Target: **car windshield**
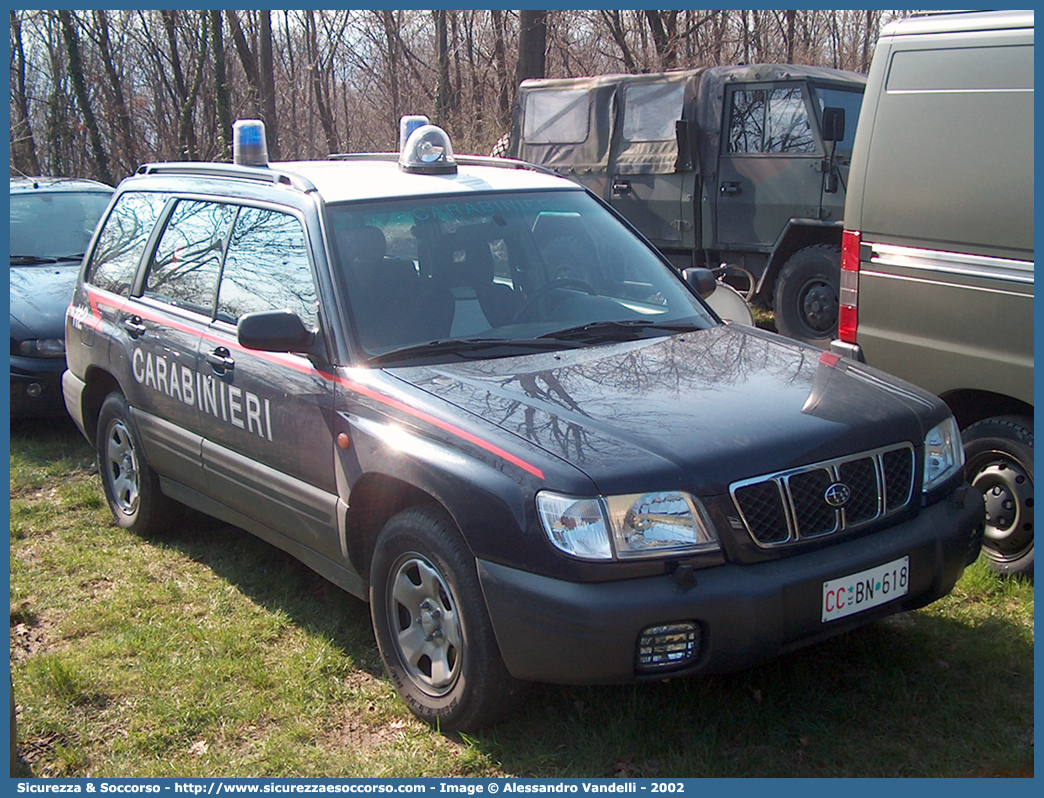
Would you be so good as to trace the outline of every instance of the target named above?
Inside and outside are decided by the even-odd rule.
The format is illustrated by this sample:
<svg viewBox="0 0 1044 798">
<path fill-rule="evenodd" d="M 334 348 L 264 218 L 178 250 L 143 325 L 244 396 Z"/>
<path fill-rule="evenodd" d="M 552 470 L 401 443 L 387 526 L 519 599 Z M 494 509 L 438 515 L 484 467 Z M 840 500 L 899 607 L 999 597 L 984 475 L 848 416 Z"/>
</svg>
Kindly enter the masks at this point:
<svg viewBox="0 0 1044 798">
<path fill-rule="evenodd" d="M 700 301 L 656 254 L 592 197 L 581 191 L 547 191 L 543 192 L 491 193 L 330 206 L 328 218 L 335 258 L 349 302 L 356 339 L 375 364 L 421 358 L 492 357 L 624 340 L 707 327 L 716 323 Z"/>
<path fill-rule="evenodd" d="M 28 265 L 79 260 L 85 251 L 98 221 L 108 205 L 110 194 L 101 191 L 91 192 L 41 192 L 12 193 L 10 199 L 10 252 L 12 265 Z"/>
</svg>

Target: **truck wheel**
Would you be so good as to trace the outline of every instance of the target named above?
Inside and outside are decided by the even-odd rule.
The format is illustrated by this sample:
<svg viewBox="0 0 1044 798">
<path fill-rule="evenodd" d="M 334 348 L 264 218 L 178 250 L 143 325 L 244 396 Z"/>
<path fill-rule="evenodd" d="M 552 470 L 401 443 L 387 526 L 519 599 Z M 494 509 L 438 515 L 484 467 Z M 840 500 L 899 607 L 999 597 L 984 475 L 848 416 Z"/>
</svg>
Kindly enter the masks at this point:
<svg viewBox="0 0 1044 798">
<path fill-rule="evenodd" d="M 822 348 L 827 348 L 836 335 L 838 319 L 838 291 L 841 254 L 839 246 L 821 244 L 807 247 L 798 251 L 787 260 L 777 277 L 774 296 L 775 327 L 782 335 Z"/>
<path fill-rule="evenodd" d="M 141 442 L 125 399 L 120 393 L 112 393 L 103 402 L 99 415 L 97 430 L 97 460 L 107 502 L 117 524 L 138 534 L 147 536 L 159 533 L 172 508 L 172 503 L 160 490 L 158 477 L 146 460 Z"/>
<path fill-rule="evenodd" d="M 495 721 L 523 699 L 523 685 L 512 678 L 503 663 L 483 599 L 472 554 L 449 517 L 434 507 L 417 507 L 403 511 L 389 520 L 378 537 L 370 570 L 371 617 L 380 653 L 388 674 L 400 696 L 417 717 L 444 730 L 471 731 Z"/>
<path fill-rule="evenodd" d="M 982 551 L 996 571 L 1007 576 L 1033 577 L 1033 448 L 1034 436 L 1032 418 L 1006 416 L 987 419 L 969 426 L 962 434 L 966 457 L 966 473 L 968 481 L 984 493 L 986 516 Z"/>
</svg>

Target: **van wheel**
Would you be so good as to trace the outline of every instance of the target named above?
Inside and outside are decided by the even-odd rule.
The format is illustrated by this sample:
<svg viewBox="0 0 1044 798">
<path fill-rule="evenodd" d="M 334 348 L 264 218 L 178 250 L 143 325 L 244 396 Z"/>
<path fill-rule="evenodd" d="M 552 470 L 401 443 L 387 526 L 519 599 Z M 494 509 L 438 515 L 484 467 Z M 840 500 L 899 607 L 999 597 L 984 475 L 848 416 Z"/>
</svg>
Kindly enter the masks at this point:
<svg viewBox="0 0 1044 798">
<path fill-rule="evenodd" d="M 837 335 L 839 280 L 841 254 L 840 247 L 821 244 L 807 247 L 798 251 L 787 260 L 777 277 L 774 295 L 774 311 L 776 328 L 782 335 L 825 349 Z"/>
<path fill-rule="evenodd" d="M 159 533 L 172 508 L 172 503 L 160 490 L 158 477 L 146 460 L 141 442 L 126 401 L 121 393 L 112 393 L 103 402 L 99 415 L 96 438 L 97 448 L 97 460 L 108 505 L 117 524 L 138 534 L 147 536 Z"/>
<path fill-rule="evenodd" d="M 370 592 L 371 615 L 378 646 L 385 668 L 398 693 L 417 717 L 444 730 L 471 731 L 498 719 L 523 699 L 523 685 L 510 676 L 502 660 L 483 599 L 472 554 L 449 517 L 435 507 L 418 507 L 403 511 L 389 520 L 379 535 L 371 567 Z"/>
<path fill-rule="evenodd" d="M 1033 479 L 1034 471 L 1033 450 L 1034 436 L 1032 418 L 1006 416 L 983 420 L 966 428 L 962 435 L 965 447 L 967 480 L 984 494 L 986 516 L 982 551 L 995 571 L 1007 576 L 1033 577 Z"/>
</svg>

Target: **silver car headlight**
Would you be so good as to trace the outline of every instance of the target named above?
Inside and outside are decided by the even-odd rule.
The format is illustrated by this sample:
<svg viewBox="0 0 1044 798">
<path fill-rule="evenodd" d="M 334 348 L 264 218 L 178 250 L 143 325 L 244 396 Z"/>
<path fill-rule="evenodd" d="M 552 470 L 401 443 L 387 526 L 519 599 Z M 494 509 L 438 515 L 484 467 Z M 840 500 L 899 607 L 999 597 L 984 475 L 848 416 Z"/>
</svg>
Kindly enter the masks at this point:
<svg viewBox="0 0 1044 798">
<path fill-rule="evenodd" d="M 571 497 L 543 490 L 537 496 L 537 505 L 542 525 L 552 544 L 565 553 L 578 558 L 604 560 L 697 553 L 718 550 L 719 543 L 696 498 L 681 491 L 666 491 L 603 497 Z"/>
<path fill-rule="evenodd" d="M 927 434 L 924 441 L 924 468 L 923 491 L 926 492 L 943 483 L 964 467 L 964 454 L 960 432 L 952 416 L 931 429 Z"/>
</svg>

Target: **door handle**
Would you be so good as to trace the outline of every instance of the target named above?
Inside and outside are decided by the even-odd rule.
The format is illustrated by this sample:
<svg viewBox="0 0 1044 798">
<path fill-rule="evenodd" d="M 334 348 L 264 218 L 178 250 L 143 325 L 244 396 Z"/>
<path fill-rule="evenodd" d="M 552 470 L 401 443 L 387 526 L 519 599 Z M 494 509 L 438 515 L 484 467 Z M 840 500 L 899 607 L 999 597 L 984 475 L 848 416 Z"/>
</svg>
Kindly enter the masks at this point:
<svg viewBox="0 0 1044 798">
<path fill-rule="evenodd" d="M 140 317 L 135 315 L 124 319 L 121 324 L 124 330 L 134 339 L 140 338 L 147 331 Z"/>
<path fill-rule="evenodd" d="M 739 194 L 741 190 L 739 182 L 728 182 L 722 184 L 720 188 L 720 193 L 724 195 L 730 195 Z"/>
<path fill-rule="evenodd" d="M 234 369 L 234 360 L 230 355 L 229 350 L 223 347 L 220 347 L 205 355 L 205 360 L 217 374 L 223 374 Z"/>
<path fill-rule="evenodd" d="M 631 192 L 631 182 L 624 180 L 613 180 L 612 187 L 612 192 L 613 196 L 620 196 Z"/>
</svg>

